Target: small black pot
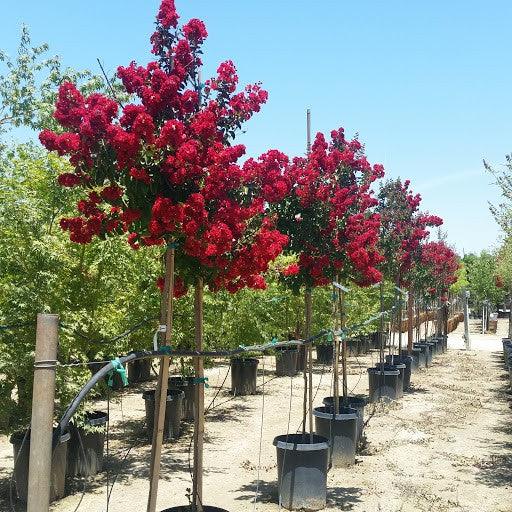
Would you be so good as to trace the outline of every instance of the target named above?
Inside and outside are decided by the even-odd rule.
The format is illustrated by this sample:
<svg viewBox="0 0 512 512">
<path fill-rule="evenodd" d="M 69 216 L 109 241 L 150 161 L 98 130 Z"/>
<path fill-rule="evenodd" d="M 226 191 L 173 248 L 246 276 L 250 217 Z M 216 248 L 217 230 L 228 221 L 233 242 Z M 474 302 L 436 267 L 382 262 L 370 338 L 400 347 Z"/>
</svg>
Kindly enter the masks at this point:
<svg viewBox="0 0 512 512">
<path fill-rule="evenodd" d="M 403 398 L 404 382 L 404 377 L 406 365 L 402 363 L 395 362 L 394 364 L 382 363 L 384 364 L 378 363 L 375 366 L 376 368 L 381 369 L 388 371 L 398 370 L 399 372 L 398 381 L 397 394 L 396 398 Z"/>
<path fill-rule="evenodd" d="M 375 402 L 383 397 L 387 397 L 391 399 L 395 399 L 399 398 L 400 391 L 399 390 L 399 385 L 402 386 L 399 382 L 399 377 L 400 373 L 398 369 L 394 370 L 381 370 L 377 368 L 368 368 L 367 370 L 369 378 L 369 402 Z"/>
<path fill-rule="evenodd" d="M 231 391 L 233 395 L 252 395 L 256 394 L 257 384 L 257 368 L 260 360 L 253 358 L 235 358 L 231 360 Z"/>
<path fill-rule="evenodd" d="M 430 346 L 426 343 L 415 343 L 413 346 L 416 348 L 420 348 L 425 357 L 425 363 L 426 367 L 430 367 L 432 363 L 432 351 Z"/>
<path fill-rule="evenodd" d="M 426 356 L 422 349 L 413 347 L 410 356 L 413 358 L 411 367 L 411 371 L 415 370 L 419 368 L 426 368 Z M 402 356 L 406 356 L 409 355 L 408 350 L 404 349 L 401 353 Z"/>
<path fill-rule="evenodd" d="M 347 351 L 347 357 L 353 357 L 359 355 L 359 340 L 357 339 L 348 339 L 346 343 Z"/>
<path fill-rule="evenodd" d="M 316 346 L 316 359 L 318 363 L 325 365 L 332 365 L 333 361 L 333 351 L 334 349 L 332 344 L 320 344 Z"/>
<path fill-rule="evenodd" d="M 193 376 L 186 377 L 178 376 L 171 376 L 168 380 L 168 389 L 177 389 L 183 391 L 184 395 L 182 403 L 182 420 L 187 422 L 194 421 L 194 414 L 195 409 L 194 404 L 194 393 L 195 389 L 194 378 Z"/>
<path fill-rule="evenodd" d="M 284 347 L 277 347 L 276 350 L 276 376 L 293 376 L 297 374 L 297 363 L 298 351 L 296 348 Z"/>
<path fill-rule="evenodd" d="M 304 510 L 311 511 L 322 510 L 326 505 L 326 491 L 329 451 L 329 443 L 327 438 L 313 434 L 313 442 L 311 443 L 309 434 L 290 434 L 277 436 L 273 442 L 277 450 L 278 488 L 280 506 L 290 510 Z"/>
<path fill-rule="evenodd" d="M 167 399 L 164 426 L 164 438 L 166 439 L 178 437 L 180 433 L 182 412 L 183 408 L 182 403 L 184 395 L 183 391 L 175 389 L 168 389 L 167 394 Z M 151 439 L 153 435 L 155 410 L 155 396 L 156 390 L 146 390 L 142 396 L 145 402 L 146 418 L 146 425 L 148 437 Z"/>
<path fill-rule="evenodd" d="M 151 380 L 151 359 L 140 359 L 132 361 L 128 363 L 128 379 L 130 384 L 135 383 L 145 382 Z"/>
<path fill-rule="evenodd" d="M 333 407 L 327 407 L 323 406 L 314 408 L 313 413 L 315 417 L 315 433 L 330 440 L 330 462 L 332 467 L 347 467 L 355 464 L 355 457 L 358 434 L 358 417 L 357 410 L 347 407 L 340 407 L 339 414 L 335 415 Z"/>
<path fill-rule="evenodd" d="M 27 502 L 28 494 L 29 459 L 30 447 L 30 430 L 25 439 L 26 430 L 12 435 L 10 441 L 13 445 L 15 466 L 14 471 L 14 476 L 16 496 L 21 502 Z M 54 501 L 65 496 L 65 485 L 68 443 L 70 437 L 70 433 L 66 433 L 60 437 L 59 443 L 53 451 L 51 469 L 51 477 L 50 500 Z"/>
<path fill-rule="evenodd" d="M 86 477 L 95 475 L 102 470 L 103 466 L 105 433 L 105 430 L 88 431 L 81 427 L 76 427 L 71 424 L 70 429 L 71 438 L 69 443 L 67 455 L 67 474 L 70 476 L 84 476 Z M 91 426 L 98 427 L 104 427 L 108 420 L 108 415 L 100 411 L 95 411 L 86 414 L 86 423 Z"/>
<path fill-rule="evenodd" d="M 405 368 L 403 374 L 403 390 L 405 391 L 410 388 L 411 373 L 413 362 L 413 357 L 408 355 L 400 355 L 402 356 L 394 355 L 386 355 L 386 363 L 393 365 L 394 364 L 404 364 Z"/>
<path fill-rule="evenodd" d="M 358 418 L 357 419 L 357 443 L 360 444 L 364 428 L 365 407 L 368 402 L 368 397 L 365 395 L 354 395 L 356 396 L 339 397 L 339 404 L 340 410 L 344 407 L 348 407 L 357 411 Z M 331 413 L 333 412 L 334 397 L 330 396 L 323 399 L 323 404 L 328 408 Z"/>
</svg>

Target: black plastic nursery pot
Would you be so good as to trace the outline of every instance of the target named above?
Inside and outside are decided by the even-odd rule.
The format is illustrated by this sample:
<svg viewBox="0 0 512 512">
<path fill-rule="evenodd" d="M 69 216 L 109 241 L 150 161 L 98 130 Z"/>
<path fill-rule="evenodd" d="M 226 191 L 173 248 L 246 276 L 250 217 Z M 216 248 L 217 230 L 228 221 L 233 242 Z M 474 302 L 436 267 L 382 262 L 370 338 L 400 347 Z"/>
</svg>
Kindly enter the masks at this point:
<svg viewBox="0 0 512 512">
<path fill-rule="evenodd" d="M 403 398 L 404 383 L 404 379 L 406 366 L 405 364 L 396 362 L 392 364 L 386 362 L 382 364 L 378 362 L 375 366 L 376 368 L 381 369 L 388 371 L 398 370 L 399 371 L 397 391 L 397 395 L 396 398 Z"/>
<path fill-rule="evenodd" d="M 333 344 L 320 344 L 316 346 L 316 359 L 318 363 L 326 365 L 332 365 L 333 361 Z"/>
<path fill-rule="evenodd" d="M 180 376 L 171 376 L 168 380 L 168 389 L 176 389 L 183 391 L 184 395 L 182 403 L 182 421 L 194 421 L 194 390 L 195 388 L 193 376 L 186 377 Z"/>
<path fill-rule="evenodd" d="M 137 383 L 149 381 L 151 378 L 151 366 L 152 360 L 148 358 L 144 359 L 140 359 L 132 361 L 128 363 L 128 379 L 129 383 Z"/>
<path fill-rule="evenodd" d="M 322 406 L 314 408 L 313 413 L 315 420 L 315 433 L 330 440 L 330 452 L 329 457 L 330 465 L 335 468 L 352 466 L 355 462 L 355 456 L 358 440 L 358 421 L 359 417 L 356 409 L 344 406 L 340 407 L 338 415 L 334 413 L 334 407 Z"/>
<path fill-rule="evenodd" d="M 394 364 L 404 364 L 405 368 L 403 374 L 403 390 L 405 391 L 410 388 L 411 374 L 413 362 L 413 357 L 408 355 L 386 355 L 386 363 L 393 365 Z"/>
<path fill-rule="evenodd" d="M 306 350 L 307 350 L 305 345 L 302 345 L 297 347 L 297 357 L 296 368 L 297 372 L 303 372 L 304 370 L 306 359 Z"/>
<path fill-rule="evenodd" d="M 298 351 L 296 348 L 286 347 L 277 347 L 276 350 L 276 376 L 293 376 L 297 374 L 297 363 Z"/>
<path fill-rule="evenodd" d="M 398 369 L 394 370 L 382 370 L 378 368 L 368 368 L 367 370 L 369 378 L 369 402 L 377 402 L 380 398 L 387 397 L 391 399 L 396 399 L 400 397 L 400 388 L 401 384 L 399 380 L 400 371 Z"/>
<path fill-rule="evenodd" d="M 193 512 L 193 509 L 191 505 L 187 505 L 183 506 L 179 506 L 166 509 L 161 512 Z M 203 512 L 229 512 L 225 509 L 213 506 L 203 505 L 202 508 Z"/>
<path fill-rule="evenodd" d="M 245 395 L 252 395 L 256 394 L 257 384 L 257 368 L 260 360 L 253 358 L 235 358 L 231 360 L 231 393 L 236 396 Z"/>
<path fill-rule="evenodd" d="M 67 454 L 67 474 L 70 476 L 93 476 L 102 470 L 104 457 L 105 426 L 108 420 L 108 414 L 100 411 L 94 411 L 86 414 L 86 424 L 93 429 L 88 429 L 81 427 L 75 427 L 72 423 L 70 426 L 70 439 Z"/>
<path fill-rule="evenodd" d="M 182 403 L 184 396 L 184 392 L 177 389 L 168 389 L 167 394 L 167 400 L 164 424 L 164 439 L 175 438 L 179 436 L 181 427 L 182 409 Z M 146 425 L 148 437 L 151 439 L 153 434 L 155 409 L 155 390 L 149 390 L 144 392 L 142 396 L 145 402 L 146 418 Z"/>
<path fill-rule="evenodd" d="M 347 350 L 347 356 L 349 357 L 353 357 L 359 355 L 359 341 L 356 339 L 348 339 L 346 344 Z"/>
<path fill-rule="evenodd" d="M 311 440 L 310 434 L 290 434 L 278 436 L 272 441 L 277 450 L 278 488 L 279 505 L 289 510 L 299 510 L 314 511 L 321 510 L 326 507 L 327 479 L 329 452 L 329 442 L 327 438 L 317 435 L 313 435 Z"/>
<path fill-rule="evenodd" d="M 415 370 L 419 368 L 423 368 L 426 367 L 426 357 L 424 353 L 421 348 L 415 348 L 413 347 L 410 355 L 412 359 L 411 371 Z M 404 349 L 400 352 L 402 356 L 408 356 L 409 354 L 408 349 Z"/>
<path fill-rule="evenodd" d="M 420 348 L 425 357 L 425 365 L 426 367 L 430 367 L 432 363 L 432 351 L 430 346 L 426 343 L 415 343 L 413 346 L 416 348 Z"/>
<path fill-rule="evenodd" d="M 26 502 L 28 497 L 28 484 L 29 464 L 30 442 L 30 431 L 23 442 L 26 431 L 12 434 L 10 441 L 13 446 L 15 466 L 14 471 L 14 477 L 16 496 L 21 502 Z M 50 496 L 50 500 L 54 501 L 65 496 L 65 483 L 67 463 L 67 458 L 68 442 L 70 438 L 70 434 L 66 433 L 60 437 L 59 442 L 53 452 L 51 468 Z"/>
<path fill-rule="evenodd" d="M 348 407 L 357 411 L 357 443 L 360 443 L 364 427 L 365 407 L 368 403 L 368 397 L 365 395 L 353 395 L 355 396 L 339 397 L 339 403 L 340 409 L 344 407 Z M 330 396 L 323 399 L 323 404 L 328 408 L 330 412 L 333 412 L 334 401 L 334 397 Z"/>
</svg>

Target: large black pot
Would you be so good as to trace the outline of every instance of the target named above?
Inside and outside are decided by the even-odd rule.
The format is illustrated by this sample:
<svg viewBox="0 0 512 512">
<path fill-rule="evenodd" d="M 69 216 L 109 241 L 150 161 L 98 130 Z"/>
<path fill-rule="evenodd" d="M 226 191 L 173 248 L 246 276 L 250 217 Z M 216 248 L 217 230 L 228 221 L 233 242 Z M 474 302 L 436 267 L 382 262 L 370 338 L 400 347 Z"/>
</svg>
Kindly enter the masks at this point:
<svg viewBox="0 0 512 512">
<path fill-rule="evenodd" d="M 409 389 L 410 387 L 411 373 L 413 361 L 413 357 L 408 355 L 400 355 L 402 356 L 394 355 L 386 355 L 386 363 L 393 365 L 394 364 L 404 364 L 405 368 L 403 374 L 403 390 L 405 391 Z"/>
<path fill-rule="evenodd" d="M 320 344 L 316 346 L 317 362 L 324 365 L 332 365 L 333 361 L 333 351 L 334 349 L 332 344 Z"/>
<path fill-rule="evenodd" d="M 182 420 L 189 422 L 194 420 L 194 413 L 195 409 L 194 404 L 194 395 L 195 385 L 193 376 L 186 377 L 178 376 L 171 376 L 168 380 L 168 389 L 177 389 L 183 391 L 184 395 L 182 403 L 182 408 L 183 412 L 182 416 Z"/>
<path fill-rule="evenodd" d="M 377 402 L 380 398 L 387 397 L 391 399 L 397 399 L 400 395 L 400 388 L 401 384 L 399 381 L 399 377 L 400 373 L 398 369 L 394 370 L 383 370 L 376 368 L 368 368 L 367 370 L 369 378 L 369 402 Z"/>
<path fill-rule="evenodd" d="M 14 477 L 16 496 L 21 502 L 27 502 L 28 494 L 29 459 L 30 447 L 30 430 L 25 438 L 26 431 L 12 434 L 10 441 L 13 445 L 15 466 L 14 471 Z M 53 501 L 61 498 L 65 496 L 65 485 L 68 442 L 70 438 L 70 434 L 66 433 L 61 436 L 58 444 L 52 454 L 50 500 Z"/>
<path fill-rule="evenodd" d="M 315 417 L 315 433 L 330 440 L 330 462 L 333 467 L 347 467 L 355 464 L 355 457 L 358 434 L 358 417 L 357 410 L 347 407 L 340 407 L 339 414 L 335 414 L 333 407 L 322 406 L 313 409 L 313 414 Z"/>
<path fill-rule="evenodd" d="M 293 376 L 297 374 L 297 364 L 298 350 L 294 347 L 285 347 L 281 348 L 276 348 L 276 376 Z"/>
<path fill-rule="evenodd" d="M 289 510 L 304 510 L 311 511 L 322 510 L 326 505 L 326 490 L 329 450 L 329 444 L 328 439 L 314 434 L 311 444 L 310 434 L 290 434 L 277 436 L 273 442 L 277 450 L 278 485 L 279 505 Z"/>
<path fill-rule="evenodd" d="M 71 437 L 69 443 L 67 455 L 67 474 L 71 476 L 84 476 L 86 477 L 95 475 L 102 470 L 103 466 L 105 433 L 105 426 L 108 420 L 108 415 L 100 410 L 87 413 L 85 423 L 91 427 L 95 427 L 94 430 L 87 430 L 82 427 L 76 427 L 71 424 L 70 429 Z"/>
<path fill-rule="evenodd" d="M 348 407 L 356 410 L 358 418 L 357 419 L 357 442 L 360 443 L 364 427 L 365 407 L 368 402 L 368 397 L 365 395 L 354 395 L 356 396 L 339 397 L 339 405 L 340 409 L 343 407 Z M 323 399 L 323 403 L 332 413 L 334 402 L 334 397 L 330 396 Z"/>
<path fill-rule="evenodd" d="M 128 377 L 129 383 L 137 383 L 149 381 L 151 378 L 151 359 L 147 358 L 148 359 L 140 359 L 132 361 L 128 363 Z"/>
<path fill-rule="evenodd" d="M 404 382 L 404 377 L 406 365 L 402 363 L 395 362 L 394 364 L 382 363 L 384 364 L 378 363 L 375 366 L 376 368 L 381 369 L 388 371 L 398 370 L 399 372 L 398 381 L 397 394 L 396 398 L 403 398 Z"/>
<path fill-rule="evenodd" d="M 168 389 L 167 394 L 167 399 L 164 426 L 164 438 L 166 439 L 178 437 L 180 433 L 182 413 L 183 409 L 182 404 L 184 392 L 176 389 Z M 145 402 L 146 418 L 146 425 L 148 437 L 151 439 L 153 435 L 155 410 L 155 390 L 146 390 L 142 396 Z"/>
<path fill-rule="evenodd" d="M 260 360 L 253 358 L 237 358 L 231 360 L 231 391 L 233 395 L 252 395 L 256 394 L 257 384 L 257 368 Z"/>
</svg>

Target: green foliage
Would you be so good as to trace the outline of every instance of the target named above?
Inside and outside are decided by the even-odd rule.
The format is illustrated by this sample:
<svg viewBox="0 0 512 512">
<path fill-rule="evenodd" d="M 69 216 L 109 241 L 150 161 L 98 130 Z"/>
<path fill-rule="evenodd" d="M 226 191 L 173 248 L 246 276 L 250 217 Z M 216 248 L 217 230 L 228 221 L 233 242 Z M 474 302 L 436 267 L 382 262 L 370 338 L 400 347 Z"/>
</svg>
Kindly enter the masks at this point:
<svg viewBox="0 0 512 512">
<path fill-rule="evenodd" d="M 479 308 L 485 300 L 489 300 L 493 305 L 503 301 L 504 294 L 504 290 L 496 285 L 497 267 L 497 261 L 495 255 L 483 250 L 479 255 L 473 254 L 468 254 L 463 257 L 463 262 L 466 268 L 467 276 L 469 283 L 469 289 L 471 294 L 470 301 L 473 306 Z"/>
</svg>

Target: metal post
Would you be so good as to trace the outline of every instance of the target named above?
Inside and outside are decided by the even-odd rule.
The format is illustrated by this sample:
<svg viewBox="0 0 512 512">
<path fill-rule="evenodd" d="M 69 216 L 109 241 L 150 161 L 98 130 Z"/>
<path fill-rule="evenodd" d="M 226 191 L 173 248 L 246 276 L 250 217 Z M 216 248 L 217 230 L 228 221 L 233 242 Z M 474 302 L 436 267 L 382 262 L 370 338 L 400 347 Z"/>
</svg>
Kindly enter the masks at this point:
<svg viewBox="0 0 512 512">
<path fill-rule="evenodd" d="M 55 379 L 58 339 L 59 316 L 51 314 L 38 314 L 37 321 L 32 406 L 30 443 L 28 493 L 27 512 L 45 512 L 49 511 L 51 479 L 53 419 L 54 411 Z"/>
<path fill-rule="evenodd" d="M 471 345 L 469 331 L 469 319 L 468 306 L 468 302 L 470 295 L 469 291 L 465 290 L 463 293 L 463 302 L 464 324 L 464 334 L 466 349 L 470 351 Z"/>
</svg>

